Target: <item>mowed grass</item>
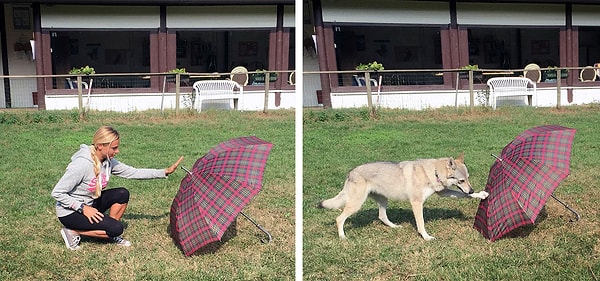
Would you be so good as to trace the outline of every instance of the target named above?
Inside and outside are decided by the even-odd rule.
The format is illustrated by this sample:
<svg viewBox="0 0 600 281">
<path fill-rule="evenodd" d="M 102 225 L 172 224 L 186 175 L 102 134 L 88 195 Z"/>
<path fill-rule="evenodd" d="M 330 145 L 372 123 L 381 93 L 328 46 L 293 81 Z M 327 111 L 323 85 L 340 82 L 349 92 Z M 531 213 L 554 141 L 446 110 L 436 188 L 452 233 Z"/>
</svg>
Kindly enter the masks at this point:
<svg viewBox="0 0 600 281">
<path fill-rule="evenodd" d="M 600 198 L 600 129 L 600 105 L 567 107 L 560 109 L 546 108 L 506 107 L 493 111 L 479 107 L 473 112 L 463 109 L 448 108 L 422 111 L 379 110 L 376 119 L 369 119 L 366 109 L 348 110 L 305 110 L 303 141 L 303 219 L 303 280 L 598 280 L 600 276 L 600 232 L 598 202 Z M 348 240 L 340 242 L 335 224 L 339 211 L 316 208 L 319 201 L 333 197 L 342 189 L 347 173 L 360 164 L 376 161 L 395 161 L 456 156 L 463 151 L 470 174 L 470 180 L 476 191 L 484 189 L 489 170 L 494 161 L 490 154 L 497 154 L 517 135 L 528 128 L 545 124 L 556 124 L 577 129 L 572 150 L 571 174 L 554 193 L 582 215 L 580 222 L 568 222 L 573 215 L 555 200 L 550 199 L 535 225 L 523 227 L 492 244 L 472 227 L 479 200 L 443 198 L 433 194 L 424 204 L 425 228 L 437 240 L 425 242 L 417 232 L 409 202 L 390 201 L 388 215 L 391 221 L 400 224 L 401 228 L 389 228 L 378 220 L 377 205 L 369 198 L 361 210 L 346 221 L 345 230 Z"/>
<path fill-rule="evenodd" d="M 178 117 L 173 113 L 150 112 L 125 114 L 90 112 L 85 121 L 79 121 L 77 112 L 0 112 L 0 249 L 0 280 L 294 280 L 294 111 L 272 111 L 265 114 L 256 112 L 206 111 L 201 114 L 185 112 Z M 181 155 L 186 156 L 181 165 L 189 169 L 198 158 L 220 142 L 236 137 L 254 135 L 274 144 L 266 168 L 262 190 L 243 211 L 272 233 L 273 241 L 263 245 L 259 240 L 264 235 L 241 215 L 236 222 L 236 235 L 211 253 L 185 257 L 173 242 L 168 231 L 170 206 L 185 172 L 180 169 L 166 179 L 139 181 L 111 177 L 109 187 L 125 186 L 131 191 L 130 203 L 122 221 L 127 225 L 123 236 L 134 244 L 131 248 L 124 248 L 98 240 L 84 238 L 79 251 L 67 250 L 59 233 L 61 226 L 55 215 L 53 199 L 50 192 L 63 173 L 72 155 L 82 143 L 89 144 L 96 129 L 102 125 L 113 125 L 121 134 L 121 152 L 116 159 L 135 167 L 146 168 L 167 168 Z"/>
</svg>

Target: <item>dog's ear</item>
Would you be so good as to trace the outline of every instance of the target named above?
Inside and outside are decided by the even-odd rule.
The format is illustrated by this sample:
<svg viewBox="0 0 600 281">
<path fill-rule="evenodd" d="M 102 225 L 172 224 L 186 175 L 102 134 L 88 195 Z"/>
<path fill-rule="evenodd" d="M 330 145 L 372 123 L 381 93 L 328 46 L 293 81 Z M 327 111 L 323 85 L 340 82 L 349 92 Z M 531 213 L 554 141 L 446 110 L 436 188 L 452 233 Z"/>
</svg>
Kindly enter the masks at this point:
<svg viewBox="0 0 600 281">
<path fill-rule="evenodd" d="M 450 156 L 449 161 L 447 167 L 448 170 L 456 170 L 457 168 L 456 160 L 455 160 L 451 157 Z"/>
<path fill-rule="evenodd" d="M 464 152 L 461 152 L 456 159 L 456 161 L 464 164 L 465 163 L 464 160 Z"/>
</svg>

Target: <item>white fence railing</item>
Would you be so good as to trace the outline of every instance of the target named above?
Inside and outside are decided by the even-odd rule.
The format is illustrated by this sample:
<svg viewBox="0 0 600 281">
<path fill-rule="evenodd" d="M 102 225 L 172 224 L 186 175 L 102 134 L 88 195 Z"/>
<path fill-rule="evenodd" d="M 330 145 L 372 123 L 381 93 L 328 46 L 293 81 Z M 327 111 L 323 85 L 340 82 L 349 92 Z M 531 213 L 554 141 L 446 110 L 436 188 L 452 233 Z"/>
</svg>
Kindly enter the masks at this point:
<svg viewBox="0 0 600 281">
<path fill-rule="evenodd" d="M 76 109 L 81 112 L 87 110 L 98 110 L 128 112 L 155 109 L 173 109 L 177 111 L 181 109 L 193 107 L 193 91 L 192 86 L 195 81 L 203 80 L 234 79 L 244 85 L 244 92 L 248 101 L 241 110 L 265 111 L 271 109 L 283 109 L 295 107 L 294 101 L 296 89 L 293 78 L 292 71 L 251 71 L 243 74 L 221 73 L 134 73 L 75 75 L 22 75 L 0 76 L 0 108 L 43 108 L 49 110 L 63 110 Z M 218 101 L 214 101 L 215 107 L 221 108 Z M 43 90 L 37 90 L 42 84 Z"/>
<path fill-rule="evenodd" d="M 334 108 L 361 107 L 386 107 L 390 108 L 423 109 L 447 106 L 462 106 L 471 107 L 487 104 L 489 95 L 486 81 L 493 77 L 515 77 L 526 76 L 535 81 L 538 91 L 538 106 L 549 107 L 560 107 L 564 105 L 595 103 L 600 102 L 600 68 L 590 67 L 564 68 L 515 69 L 510 70 L 502 69 L 429 69 L 362 71 L 315 71 L 305 72 L 303 80 L 307 83 L 317 83 L 322 81 L 322 75 L 326 75 L 331 84 L 330 106 Z M 326 97 L 318 96 L 323 92 L 319 90 L 315 92 L 304 92 L 304 101 L 315 100 L 317 94 L 318 104 L 304 104 L 305 107 L 328 106 Z M 521 98 L 506 97 L 501 103 L 510 104 L 523 104 L 527 103 Z"/>
</svg>

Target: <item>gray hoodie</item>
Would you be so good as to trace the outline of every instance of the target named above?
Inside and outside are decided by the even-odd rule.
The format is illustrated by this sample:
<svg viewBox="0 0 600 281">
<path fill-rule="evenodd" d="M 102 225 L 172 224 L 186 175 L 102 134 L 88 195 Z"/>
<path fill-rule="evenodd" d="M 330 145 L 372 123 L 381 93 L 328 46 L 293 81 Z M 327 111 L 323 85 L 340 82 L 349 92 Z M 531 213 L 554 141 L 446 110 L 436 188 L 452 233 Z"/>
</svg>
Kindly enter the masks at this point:
<svg viewBox="0 0 600 281">
<path fill-rule="evenodd" d="M 83 203 L 86 205 L 91 205 L 94 199 L 92 197 L 96 187 L 97 182 L 97 178 L 94 172 L 94 168 L 89 145 L 81 144 L 80 149 L 71 158 L 71 162 L 67 167 L 65 173 L 55 186 L 51 193 L 52 197 L 56 199 L 56 213 L 58 217 L 66 216 L 74 212 Z M 105 189 L 108 183 L 111 174 L 130 179 L 143 179 L 166 178 L 165 169 L 138 169 L 124 164 L 113 158 L 113 159 L 103 161 L 100 176 L 102 183 L 102 188 Z"/>
</svg>

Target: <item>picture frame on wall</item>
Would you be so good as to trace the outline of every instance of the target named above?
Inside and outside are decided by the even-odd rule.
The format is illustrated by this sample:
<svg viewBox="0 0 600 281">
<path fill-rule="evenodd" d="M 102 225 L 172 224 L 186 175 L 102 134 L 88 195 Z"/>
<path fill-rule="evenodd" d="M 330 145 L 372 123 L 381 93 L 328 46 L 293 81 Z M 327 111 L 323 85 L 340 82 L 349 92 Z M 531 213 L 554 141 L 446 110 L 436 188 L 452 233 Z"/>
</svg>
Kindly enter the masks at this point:
<svg viewBox="0 0 600 281">
<path fill-rule="evenodd" d="M 30 11 L 28 7 L 13 7 L 13 26 L 15 30 L 30 30 L 31 28 L 30 15 Z"/>
</svg>

